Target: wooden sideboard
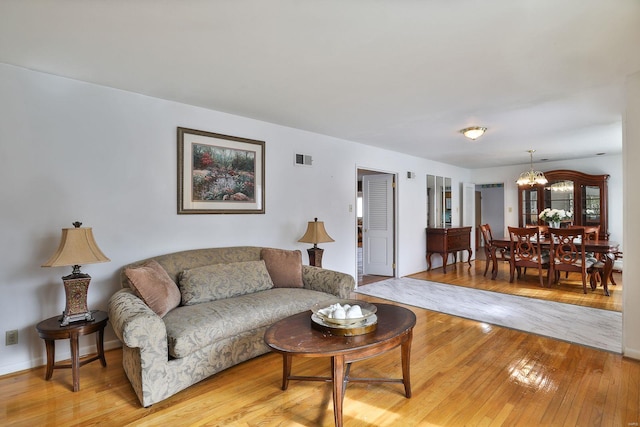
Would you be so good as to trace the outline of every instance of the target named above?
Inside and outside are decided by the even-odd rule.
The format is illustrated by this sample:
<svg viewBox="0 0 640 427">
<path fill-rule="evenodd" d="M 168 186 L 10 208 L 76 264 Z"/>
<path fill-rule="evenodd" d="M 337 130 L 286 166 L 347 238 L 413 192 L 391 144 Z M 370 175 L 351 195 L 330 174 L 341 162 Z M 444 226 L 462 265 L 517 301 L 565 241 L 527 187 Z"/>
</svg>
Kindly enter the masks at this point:
<svg viewBox="0 0 640 427">
<path fill-rule="evenodd" d="M 443 272 L 446 273 L 447 260 L 449 253 L 454 253 L 454 262 L 457 262 L 457 251 L 468 250 L 468 263 L 471 268 L 471 261 L 472 251 L 470 241 L 472 226 L 466 227 L 448 227 L 426 228 L 426 258 L 429 271 L 431 268 L 431 257 L 434 253 L 438 253 L 442 256 L 443 262 Z"/>
</svg>

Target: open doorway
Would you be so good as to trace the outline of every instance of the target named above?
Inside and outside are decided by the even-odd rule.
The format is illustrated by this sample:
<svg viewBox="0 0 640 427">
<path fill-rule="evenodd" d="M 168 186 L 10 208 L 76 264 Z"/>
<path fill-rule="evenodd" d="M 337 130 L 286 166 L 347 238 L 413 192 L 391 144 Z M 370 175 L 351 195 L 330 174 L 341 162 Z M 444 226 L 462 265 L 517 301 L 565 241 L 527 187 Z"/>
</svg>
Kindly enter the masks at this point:
<svg viewBox="0 0 640 427">
<path fill-rule="evenodd" d="M 358 285 L 370 283 L 395 276 L 396 262 L 396 221 L 395 202 L 396 196 L 395 189 L 396 175 L 388 172 L 357 168 L 357 212 L 356 216 Z"/>
<path fill-rule="evenodd" d="M 479 192 L 480 203 L 480 207 L 475 206 L 479 213 L 478 222 L 482 224 L 489 224 L 494 235 L 503 236 L 505 228 L 504 202 L 505 198 L 504 191 L 504 183 L 493 183 L 491 184 L 477 184 L 475 188 L 477 194 Z M 482 241 L 482 246 L 485 244 Z"/>
</svg>

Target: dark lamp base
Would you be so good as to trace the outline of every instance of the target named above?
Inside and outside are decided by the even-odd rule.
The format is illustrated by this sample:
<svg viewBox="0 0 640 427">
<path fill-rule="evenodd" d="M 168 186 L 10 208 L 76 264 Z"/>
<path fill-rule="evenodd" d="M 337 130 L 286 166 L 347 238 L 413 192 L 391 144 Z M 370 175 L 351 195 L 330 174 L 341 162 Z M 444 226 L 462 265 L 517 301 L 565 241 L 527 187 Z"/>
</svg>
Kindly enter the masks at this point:
<svg viewBox="0 0 640 427">
<path fill-rule="evenodd" d="M 322 268 L 322 258 L 324 250 L 320 248 L 314 248 L 312 247 L 307 250 L 309 258 L 309 265 L 317 267 Z"/>
<path fill-rule="evenodd" d="M 66 306 L 64 311 L 60 320 L 60 325 L 65 326 L 72 322 L 85 321 L 90 321 L 94 320 L 92 313 L 88 310 L 87 303 L 87 293 L 91 277 L 86 274 L 73 274 L 68 276 L 63 277 L 63 281 L 66 295 Z"/>
</svg>

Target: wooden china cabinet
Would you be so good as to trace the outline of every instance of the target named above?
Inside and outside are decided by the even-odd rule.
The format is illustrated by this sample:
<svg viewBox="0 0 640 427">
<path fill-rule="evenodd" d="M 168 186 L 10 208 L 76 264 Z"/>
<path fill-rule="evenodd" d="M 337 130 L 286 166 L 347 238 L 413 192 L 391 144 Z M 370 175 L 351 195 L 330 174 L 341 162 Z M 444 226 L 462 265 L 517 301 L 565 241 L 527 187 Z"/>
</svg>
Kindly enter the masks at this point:
<svg viewBox="0 0 640 427">
<path fill-rule="evenodd" d="M 600 225 L 600 238 L 609 239 L 607 211 L 607 188 L 608 174 L 598 175 L 591 175 L 576 171 L 566 170 L 555 170 L 544 173 L 549 183 L 542 185 L 520 187 L 518 193 L 519 227 L 535 224 L 546 225 L 538 218 L 539 213 L 546 208 L 562 209 L 574 212 L 570 222 L 574 225 L 582 225 L 587 226 Z"/>
</svg>

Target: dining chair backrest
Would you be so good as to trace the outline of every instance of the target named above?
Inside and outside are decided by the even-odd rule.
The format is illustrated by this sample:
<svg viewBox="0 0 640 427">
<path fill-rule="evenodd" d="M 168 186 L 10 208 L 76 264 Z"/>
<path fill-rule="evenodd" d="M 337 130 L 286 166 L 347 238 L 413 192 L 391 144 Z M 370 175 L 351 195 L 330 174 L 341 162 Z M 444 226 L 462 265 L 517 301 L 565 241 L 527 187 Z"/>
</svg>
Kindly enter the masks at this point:
<svg viewBox="0 0 640 427">
<path fill-rule="evenodd" d="M 586 282 L 587 270 L 594 264 L 595 260 L 590 257 L 588 259 L 585 249 L 586 238 L 584 228 L 578 227 L 560 229 L 550 228 L 550 268 L 553 273 L 549 277 L 554 279 L 557 283 L 559 279 L 559 271 L 573 272 L 580 272 L 582 277 L 583 292 L 587 294 Z"/>
<path fill-rule="evenodd" d="M 553 263 L 566 265 L 579 263 L 585 255 L 585 230 L 581 227 L 575 227 L 573 228 L 566 228 L 560 229 L 550 228 L 550 255 Z"/>
<path fill-rule="evenodd" d="M 527 228 L 537 228 L 539 232 L 539 234 L 541 238 L 548 237 L 548 228 L 550 228 L 546 225 L 528 224 L 524 226 Z"/>
<path fill-rule="evenodd" d="M 493 252 L 492 243 L 493 239 L 491 231 L 489 224 L 481 224 L 480 228 L 484 242 L 485 262 L 485 266 L 484 275 L 486 276 L 488 269 L 490 264 L 493 264 L 493 259 L 495 256 L 495 252 Z"/>
<path fill-rule="evenodd" d="M 548 257 L 541 252 L 540 239 L 540 230 L 536 227 L 508 227 L 510 239 L 510 250 L 511 254 L 510 265 L 510 282 L 514 281 L 514 272 L 518 269 L 518 277 L 520 277 L 520 270 L 523 266 L 526 272 L 527 267 L 537 268 L 540 285 L 544 287 L 542 276 L 542 270 L 549 265 Z"/>
<path fill-rule="evenodd" d="M 510 247 L 513 258 L 517 261 L 529 261 L 536 262 L 540 255 L 540 232 L 538 227 L 508 227 L 510 239 Z"/>
<path fill-rule="evenodd" d="M 584 231 L 584 238 L 588 241 L 594 241 L 599 240 L 600 236 L 600 225 L 594 226 L 581 226 L 573 225 L 567 228 L 570 229 L 583 229 Z"/>
<path fill-rule="evenodd" d="M 538 227 L 539 229 L 541 239 L 542 237 L 547 238 L 549 237 L 549 226 L 547 225 L 541 225 Z"/>
<path fill-rule="evenodd" d="M 486 247 L 490 246 L 493 240 L 492 233 L 491 229 L 489 224 L 482 224 L 481 223 L 480 228 L 484 242 Z"/>
</svg>

